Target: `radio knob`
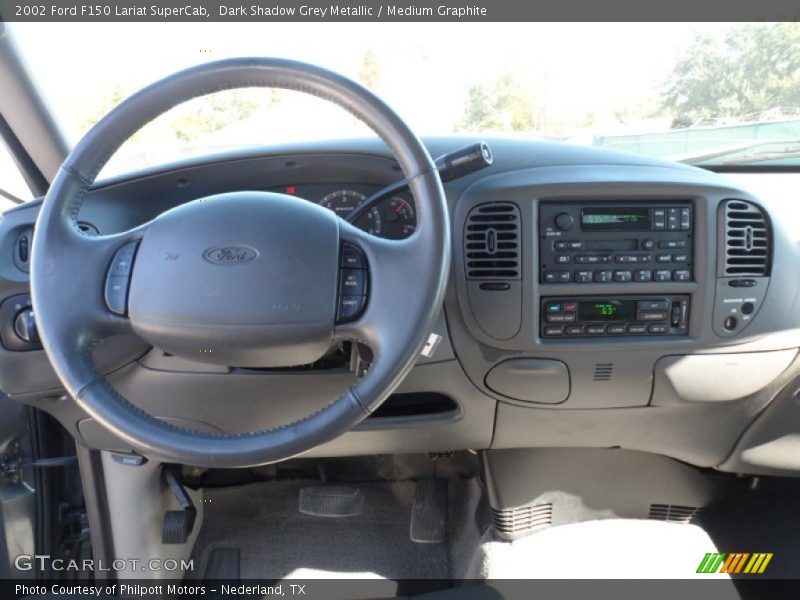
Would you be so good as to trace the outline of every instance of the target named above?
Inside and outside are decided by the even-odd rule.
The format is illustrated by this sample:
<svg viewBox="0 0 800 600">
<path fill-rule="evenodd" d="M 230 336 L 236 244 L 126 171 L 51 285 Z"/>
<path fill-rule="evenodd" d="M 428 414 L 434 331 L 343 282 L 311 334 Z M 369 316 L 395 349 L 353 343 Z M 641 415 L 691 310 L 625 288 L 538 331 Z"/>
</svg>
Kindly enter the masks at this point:
<svg viewBox="0 0 800 600">
<path fill-rule="evenodd" d="M 555 224 L 556 228 L 562 231 L 565 231 L 571 228 L 574 223 L 574 218 L 569 213 L 563 212 L 558 214 L 555 218 Z"/>
</svg>

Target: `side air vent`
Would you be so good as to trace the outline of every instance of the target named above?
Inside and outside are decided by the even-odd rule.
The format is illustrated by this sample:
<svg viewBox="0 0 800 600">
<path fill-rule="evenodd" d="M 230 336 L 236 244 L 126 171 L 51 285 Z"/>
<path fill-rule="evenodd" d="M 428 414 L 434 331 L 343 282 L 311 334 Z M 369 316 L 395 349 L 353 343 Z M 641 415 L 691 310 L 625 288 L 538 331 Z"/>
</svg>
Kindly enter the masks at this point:
<svg viewBox="0 0 800 600">
<path fill-rule="evenodd" d="M 596 363 L 595 366 L 593 376 L 593 381 L 610 381 L 612 377 L 613 373 L 613 363 Z"/>
<path fill-rule="evenodd" d="M 746 275 L 757 276 L 768 276 L 770 269 L 770 258 L 771 238 L 769 224 L 765 215 L 760 208 L 748 202 L 737 200 L 728 200 L 723 204 L 724 232 L 724 255 L 722 268 L 723 275 L 732 276 Z"/>
<path fill-rule="evenodd" d="M 520 278 L 520 216 L 518 206 L 509 202 L 495 202 L 482 204 L 472 209 L 468 215 L 465 232 L 465 256 L 467 279 L 515 280 Z"/>
<path fill-rule="evenodd" d="M 491 508 L 492 521 L 495 528 L 500 536 L 512 538 L 535 529 L 552 525 L 552 503 L 538 505 L 504 509 Z"/>
<path fill-rule="evenodd" d="M 700 510 L 699 507 L 686 506 L 666 504 L 650 504 L 649 519 L 656 520 L 674 522 L 686 524 L 694 522 Z"/>
</svg>

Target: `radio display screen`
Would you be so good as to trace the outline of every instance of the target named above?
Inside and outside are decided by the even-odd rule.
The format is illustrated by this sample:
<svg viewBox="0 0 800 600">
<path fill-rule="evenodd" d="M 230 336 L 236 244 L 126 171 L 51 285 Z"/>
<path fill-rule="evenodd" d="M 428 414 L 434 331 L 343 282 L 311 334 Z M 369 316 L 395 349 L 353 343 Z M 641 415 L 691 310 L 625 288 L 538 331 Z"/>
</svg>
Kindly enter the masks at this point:
<svg viewBox="0 0 800 600">
<path fill-rule="evenodd" d="M 582 322 L 585 321 L 630 321 L 636 319 L 637 311 L 637 302 L 634 300 L 604 300 L 596 301 L 580 301 L 578 304 L 578 320 Z"/>
<path fill-rule="evenodd" d="M 581 226 L 584 231 L 649 231 L 651 227 L 649 207 L 634 207 L 630 208 L 620 207 L 599 207 L 597 208 L 584 208 L 581 212 Z"/>
</svg>

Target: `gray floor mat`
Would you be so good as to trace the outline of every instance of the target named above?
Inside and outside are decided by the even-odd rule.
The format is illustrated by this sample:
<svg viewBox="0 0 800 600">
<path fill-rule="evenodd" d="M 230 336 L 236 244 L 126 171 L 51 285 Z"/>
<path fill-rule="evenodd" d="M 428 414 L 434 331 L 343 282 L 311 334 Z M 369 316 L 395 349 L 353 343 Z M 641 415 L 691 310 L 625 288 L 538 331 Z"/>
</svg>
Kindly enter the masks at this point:
<svg viewBox="0 0 800 600">
<path fill-rule="evenodd" d="M 329 571 L 347 576 L 380 577 L 389 579 L 434 578 L 449 578 L 447 547 L 443 544 L 415 544 L 409 537 L 411 510 L 415 489 L 414 482 L 368 483 L 358 485 L 364 493 L 364 507 L 362 515 L 334 519 L 318 517 L 301 513 L 297 506 L 299 489 L 318 482 L 305 480 L 295 480 L 252 484 L 242 486 L 205 490 L 204 524 L 194 551 L 201 573 L 209 556 L 216 547 L 237 547 L 241 552 L 241 578 L 278 579 L 299 571 L 303 577 L 324 577 Z"/>
</svg>

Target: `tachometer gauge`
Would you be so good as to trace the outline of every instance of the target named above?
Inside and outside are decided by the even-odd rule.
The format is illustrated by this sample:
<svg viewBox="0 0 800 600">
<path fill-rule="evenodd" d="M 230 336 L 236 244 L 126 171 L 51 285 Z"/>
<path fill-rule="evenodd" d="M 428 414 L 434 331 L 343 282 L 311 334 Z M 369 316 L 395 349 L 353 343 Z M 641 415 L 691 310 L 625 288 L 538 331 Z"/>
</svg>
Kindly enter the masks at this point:
<svg viewBox="0 0 800 600">
<path fill-rule="evenodd" d="M 414 232 L 416 225 L 416 220 L 413 206 L 410 202 L 399 196 L 395 196 L 382 204 L 384 217 L 383 236 L 392 239 L 402 239 L 408 237 Z"/>
<path fill-rule="evenodd" d="M 338 190 L 328 194 L 321 199 L 319 203 L 322 206 L 331 210 L 341 218 L 346 218 L 349 213 L 367 197 L 363 194 L 352 190 Z M 382 220 L 380 211 L 377 208 L 373 208 L 356 220 L 354 224 L 361 229 L 371 234 L 381 236 L 382 226 Z"/>
</svg>

